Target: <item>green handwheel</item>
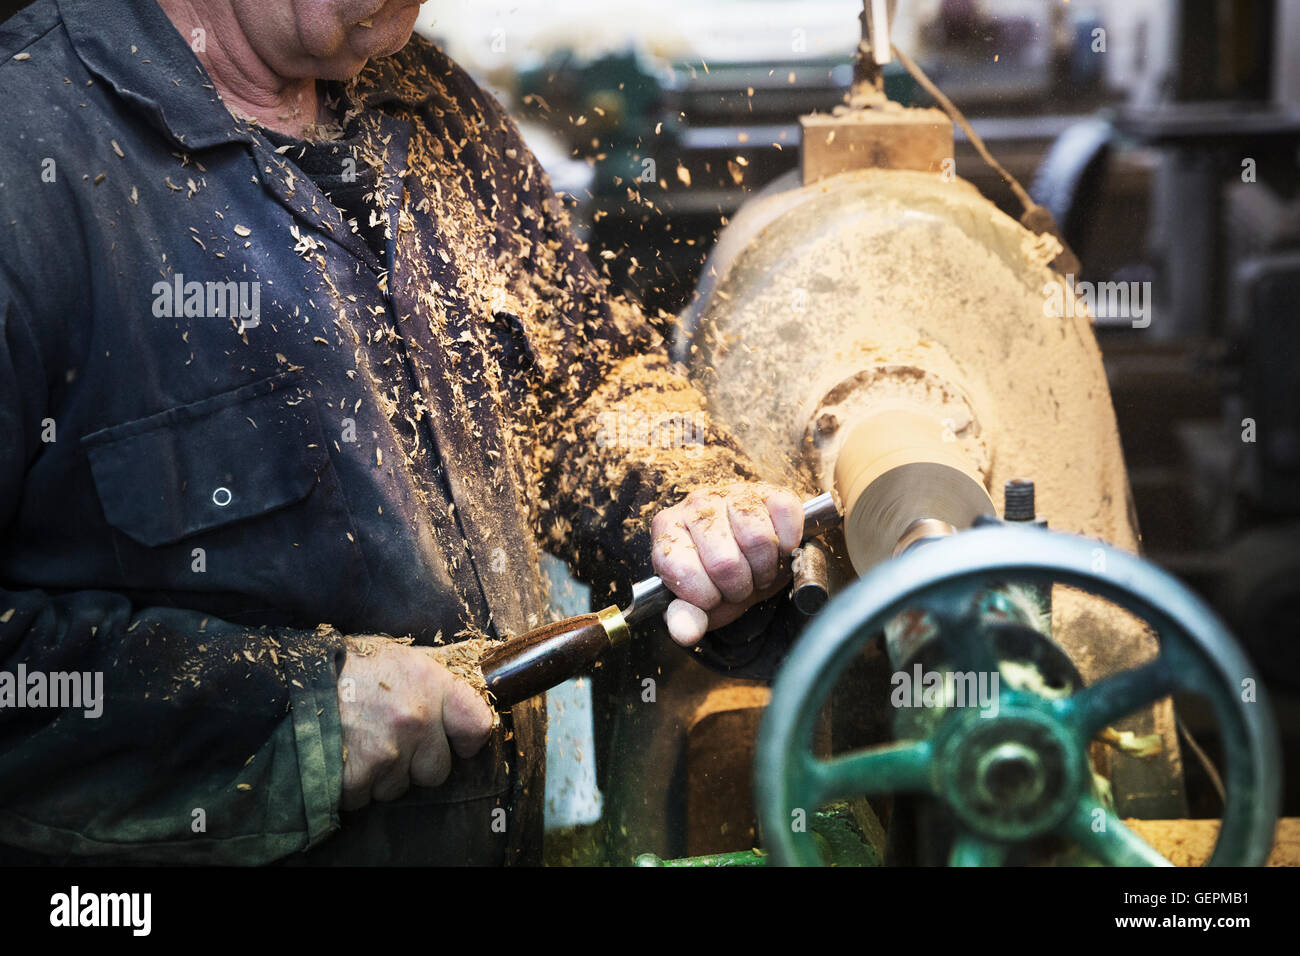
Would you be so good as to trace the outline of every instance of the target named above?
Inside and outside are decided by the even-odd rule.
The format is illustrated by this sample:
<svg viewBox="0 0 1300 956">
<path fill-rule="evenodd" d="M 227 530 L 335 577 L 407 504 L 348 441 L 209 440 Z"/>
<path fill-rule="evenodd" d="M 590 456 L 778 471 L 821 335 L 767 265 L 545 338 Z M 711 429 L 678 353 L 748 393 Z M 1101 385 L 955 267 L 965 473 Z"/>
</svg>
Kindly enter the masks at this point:
<svg viewBox="0 0 1300 956">
<path fill-rule="evenodd" d="M 1095 797 L 1087 748 L 1095 736 L 1113 722 L 1178 690 L 1198 694 L 1210 701 L 1223 738 L 1226 796 L 1221 828 L 1209 865 L 1262 865 L 1271 849 L 1281 793 L 1280 752 L 1272 714 L 1256 671 L 1208 606 L 1172 576 L 1139 558 L 1081 537 L 1037 528 L 1001 525 L 961 532 L 880 564 L 829 603 L 796 644 L 779 674 L 760 729 L 755 767 L 757 801 L 764 848 L 778 865 L 819 865 L 822 861 L 812 837 L 798 822 L 830 800 L 890 793 L 930 794 L 948 808 L 956 824 L 949 865 L 999 865 L 1016 845 L 1051 834 L 1063 836 L 1103 863 L 1120 866 L 1170 864 Z M 1001 683 L 995 716 L 960 707 L 948 711 L 929 738 L 904 740 L 822 760 L 812 752 L 812 737 L 817 715 L 849 661 L 900 611 L 922 608 L 933 616 L 947 664 L 955 671 L 990 672 L 998 663 L 976 613 L 978 593 L 1010 583 L 1049 587 L 1054 583 L 1070 585 L 1112 602 L 1147 622 L 1159 639 L 1160 651 L 1152 661 L 1054 699 Z"/>
</svg>

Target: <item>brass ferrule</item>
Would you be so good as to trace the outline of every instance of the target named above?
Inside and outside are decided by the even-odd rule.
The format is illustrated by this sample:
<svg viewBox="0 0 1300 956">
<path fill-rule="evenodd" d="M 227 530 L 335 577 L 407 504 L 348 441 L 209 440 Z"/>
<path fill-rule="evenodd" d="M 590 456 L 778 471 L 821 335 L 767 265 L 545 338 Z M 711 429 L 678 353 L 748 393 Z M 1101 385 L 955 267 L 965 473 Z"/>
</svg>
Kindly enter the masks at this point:
<svg viewBox="0 0 1300 956">
<path fill-rule="evenodd" d="M 627 640 L 630 636 L 630 629 L 619 606 L 613 605 L 597 612 L 597 616 L 609 639 L 611 646 L 616 646 Z"/>
</svg>

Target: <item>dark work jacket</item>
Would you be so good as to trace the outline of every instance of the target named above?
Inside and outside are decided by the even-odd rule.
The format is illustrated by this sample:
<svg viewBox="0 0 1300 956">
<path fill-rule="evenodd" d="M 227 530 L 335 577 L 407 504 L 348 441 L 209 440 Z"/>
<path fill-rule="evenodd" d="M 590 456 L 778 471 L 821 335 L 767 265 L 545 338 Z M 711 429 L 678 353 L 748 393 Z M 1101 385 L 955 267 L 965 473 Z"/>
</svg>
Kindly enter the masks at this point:
<svg viewBox="0 0 1300 956">
<path fill-rule="evenodd" d="M 451 640 L 458 626 L 503 637 L 542 622 L 547 606 L 537 567 L 538 547 L 553 547 L 596 585 L 648 571 L 647 516 L 698 483 L 750 476 L 732 441 L 718 429 L 676 458 L 597 437 L 626 408 L 675 409 L 699 422 L 704 400 L 662 358 L 662 343 L 637 313 L 611 302 L 536 163 L 501 108 L 440 52 L 418 39 L 337 93 L 368 130 L 366 161 L 378 166 L 389 231 L 386 268 L 312 183 L 254 127 L 228 113 L 191 48 L 151 0 L 41 0 L 0 27 L 0 651 L 0 672 L 103 675 L 102 714 L 91 718 L 75 707 L 0 706 L 0 842 L 14 858 L 255 863 L 289 859 L 370 862 L 503 862 L 539 845 L 544 713 L 520 706 L 477 758 L 458 762 L 447 785 L 341 818 L 342 753 L 337 684 L 347 632 Z"/>
</svg>

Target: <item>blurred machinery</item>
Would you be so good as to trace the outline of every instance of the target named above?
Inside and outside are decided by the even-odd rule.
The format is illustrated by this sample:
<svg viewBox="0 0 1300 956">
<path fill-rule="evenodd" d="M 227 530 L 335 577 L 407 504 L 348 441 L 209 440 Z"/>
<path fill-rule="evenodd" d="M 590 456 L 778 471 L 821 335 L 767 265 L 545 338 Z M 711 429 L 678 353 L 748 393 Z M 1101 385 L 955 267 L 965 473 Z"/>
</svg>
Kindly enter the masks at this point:
<svg viewBox="0 0 1300 956">
<path fill-rule="evenodd" d="M 705 256 L 720 231 L 748 197 L 798 166 L 801 132 L 797 117 L 834 110 L 853 78 L 854 48 L 850 33 L 836 52 L 806 52 L 799 37 L 808 19 L 790 14 L 768 32 L 797 34 L 783 57 L 734 55 L 711 60 L 655 57 L 634 48 L 590 58 L 558 48 L 519 74 L 515 85 L 519 116 L 561 139 L 570 156 L 590 161 L 595 179 L 574 196 L 579 221 L 596 247 L 618 254 L 608 271 L 612 282 L 653 311 L 679 312 L 693 296 Z M 979 4 L 944 2 L 920 25 L 936 78 L 951 90 L 1006 114 L 1031 109 L 1052 97 L 1068 98 L 1076 111 L 1105 101 L 1097 58 L 1087 50 L 1096 15 L 1053 4 L 1044 19 L 1038 0 L 1027 0 L 991 19 Z M 988 132 L 1036 159 L 1063 124 L 1002 119 Z M 881 67 L 885 93 L 896 103 L 911 104 L 917 96 L 915 82 L 893 61 Z M 730 22 L 729 4 L 717 4 L 717 19 Z M 977 185 L 1000 189 L 1002 183 L 977 177 Z M 974 155 L 964 144 L 956 156 Z M 1001 49 L 1000 66 L 989 52 Z"/>
<path fill-rule="evenodd" d="M 1172 53 L 1162 102 L 1121 108 L 1074 127 L 1050 150 L 1033 192 L 1061 219 L 1064 233 L 1094 278 L 1148 282 L 1155 299 L 1149 328 L 1135 328 L 1126 315 L 1098 319 L 1098 328 L 1148 556 L 1208 597 L 1256 662 L 1265 662 L 1283 728 L 1287 730 L 1288 794 L 1296 799 L 1300 673 L 1294 623 L 1300 592 L 1300 340 L 1293 303 L 1300 286 L 1300 95 L 1289 63 L 1300 37 L 1300 4 L 1281 0 L 1273 3 L 1184 3 L 1173 9 Z M 1146 170 L 1132 199 L 1145 202 L 1138 223 L 1095 215 L 1107 195 L 1134 188 L 1133 158 L 1141 156 Z M 1180 709 L 1191 731 L 1213 751 L 1222 747 L 1205 710 L 1186 700 Z M 1189 768 L 1196 813 L 1212 814 L 1215 802 L 1195 762 Z M 1114 236 L 1146 234 L 1145 245 L 1115 257 Z"/>
</svg>

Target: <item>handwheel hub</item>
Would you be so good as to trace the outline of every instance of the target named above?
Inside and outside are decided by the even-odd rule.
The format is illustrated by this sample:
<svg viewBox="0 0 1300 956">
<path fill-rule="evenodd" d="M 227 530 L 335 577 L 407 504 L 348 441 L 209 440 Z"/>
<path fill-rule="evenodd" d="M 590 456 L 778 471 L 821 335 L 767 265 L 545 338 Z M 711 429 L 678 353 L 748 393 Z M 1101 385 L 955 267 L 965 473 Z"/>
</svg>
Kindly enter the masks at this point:
<svg viewBox="0 0 1300 956">
<path fill-rule="evenodd" d="M 941 765 L 948 770 L 943 776 L 943 796 L 958 816 L 974 831 L 998 841 L 1021 841 L 1046 833 L 1057 826 L 1075 803 L 1083 783 L 1083 756 L 1068 733 L 1049 715 L 1024 707 L 1009 708 L 1004 705 L 996 718 L 982 718 L 975 714 L 960 715 L 941 746 Z"/>
<path fill-rule="evenodd" d="M 1046 784 L 1046 776 L 1042 761 L 1035 752 L 1016 742 L 1006 742 L 987 751 L 978 763 L 978 792 L 981 798 L 991 803 L 1000 803 L 1018 807 L 1030 805 L 1042 794 Z"/>
</svg>

